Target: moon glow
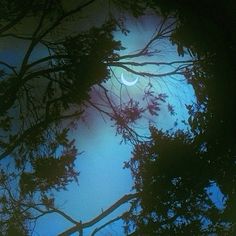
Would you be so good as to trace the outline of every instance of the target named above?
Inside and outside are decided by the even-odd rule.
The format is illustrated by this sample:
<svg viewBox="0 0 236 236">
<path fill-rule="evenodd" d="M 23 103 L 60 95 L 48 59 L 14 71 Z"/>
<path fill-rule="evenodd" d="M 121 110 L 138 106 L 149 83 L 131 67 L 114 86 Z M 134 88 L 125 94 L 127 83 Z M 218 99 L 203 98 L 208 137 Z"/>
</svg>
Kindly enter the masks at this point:
<svg viewBox="0 0 236 236">
<path fill-rule="evenodd" d="M 138 77 L 133 81 L 127 81 L 124 76 L 122 72 L 121 74 L 121 80 L 123 84 L 127 86 L 131 86 L 135 85 L 138 81 Z"/>
</svg>

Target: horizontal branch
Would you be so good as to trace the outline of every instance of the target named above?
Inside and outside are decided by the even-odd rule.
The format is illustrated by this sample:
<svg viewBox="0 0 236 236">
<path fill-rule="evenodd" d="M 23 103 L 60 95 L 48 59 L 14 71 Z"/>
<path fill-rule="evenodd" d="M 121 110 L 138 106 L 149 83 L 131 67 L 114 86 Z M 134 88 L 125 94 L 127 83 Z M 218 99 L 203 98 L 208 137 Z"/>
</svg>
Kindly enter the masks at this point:
<svg viewBox="0 0 236 236">
<path fill-rule="evenodd" d="M 29 69 L 29 68 L 41 63 L 53 60 L 54 59 L 61 59 L 68 58 L 68 55 L 64 54 L 66 55 L 53 55 L 42 58 L 27 65 L 26 68 Z"/>
<path fill-rule="evenodd" d="M 115 64 L 119 65 L 119 64 L 135 66 L 141 66 L 152 65 L 161 66 L 165 65 L 168 66 L 172 66 L 176 64 L 191 64 L 197 61 L 193 60 L 178 60 L 180 61 L 164 62 L 153 62 L 149 61 L 143 62 L 123 62 L 121 61 L 117 62 L 113 62 L 113 64 Z"/>
<path fill-rule="evenodd" d="M 109 63 L 109 66 L 120 67 L 126 70 L 127 71 L 132 73 L 136 75 L 147 77 L 162 77 L 166 76 L 179 74 L 181 75 L 183 74 L 179 71 L 185 68 L 181 66 L 181 67 L 176 68 L 176 69 L 169 72 L 163 73 L 151 73 L 142 71 L 138 71 L 134 70 L 127 66 L 121 63 Z"/>
<path fill-rule="evenodd" d="M 175 21 L 168 25 L 163 30 L 163 28 L 165 24 L 168 19 L 169 18 L 165 19 L 164 19 L 162 23 L 160 25 L 159 29 L 156 33 L 154 37 L 152 37 L 146 45 L 136 53 L 127 55 L 120 56 L 117 60 L 130 59 L 139 57 L 144 56 L 149 56 L 155 54 L 153 53 L 157 53 L 161 52 L 159 50 L 149 51 L 149 49 L 154 42 L 160 39 L 165 38 L 167 37 L 165 36 L 173 31 L 172 27 L 176 24 L 176 21 Z M 168 29 L 170 29 L 169 31 L 165 31 Z"/>
<path fill-rule="evenodd" d="M 69 68 L 69 65 L 64 65 L 62 66 L 54 67 L 41 70 L 34 72 L 33 72 L 29 74 L 24 77 L 24 82 L 25 82 L 33 78 L 35 78 L 39 76 L 43 76 L 43 75 L 52 73 L 61 71 L 65 71 L 64 70 Z"/>
<path fill-rule="evenodd" d="M 1 34 L 6 31 L 7 31 L 17 24 L 26 16 L 30 9 L 30 8 L 32 5 L 34 1 L 31 1 L 28 7 L 29 8 L 25 8 L 24 11 L 22 11 L 18 16 L 17 15 L 15 19 L 13 19 L 7 24 L 1 28 L 0 29 L 0 36 L 1 38 Z"/>
<path fill-rule="evenodd" d="M 11 33 L 6 33 L 8 34 L 3 34 L 2 33 L 1 38 L 7 37 L 11 37 L 24 40 L 30 40 L 31 41 L 33 39 L 32 36 L 27 36 L 19 35 Z"/>
</svg>

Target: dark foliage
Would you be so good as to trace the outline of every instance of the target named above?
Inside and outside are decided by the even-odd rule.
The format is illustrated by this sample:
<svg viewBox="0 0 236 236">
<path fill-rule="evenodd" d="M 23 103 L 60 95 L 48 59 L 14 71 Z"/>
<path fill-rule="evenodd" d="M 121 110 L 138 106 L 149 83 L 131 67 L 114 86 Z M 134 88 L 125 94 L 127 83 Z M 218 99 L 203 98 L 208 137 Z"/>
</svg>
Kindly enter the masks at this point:
<svg viewBox="0 0 236 236">
<path fill-rule="evenodd" d="M 208 235 L 211 233 L 216 233 L 220 235 L 231 232 L 233 223 L 230 219 L 224 217 L 224 211 L 216 206 L 212 200 L 208 190 L 214 181 L 212 174 L 215 170 L 212 164 L 208 162 L 205 150 L 200 148 L 189 135 L 183 132 L 179 131 L 174 134 L 168 134 L 151 127 L 151 141 L 147 143 L 145 142 L 137 145 L 134 151 L 133 156 L 129 164 L 135 180 L 134 188 L 140 193 L 140 198 L 134 202 L 130 218 L 129 219 L 135 224 L 136 228 L 134 235 Z M 135 208 L 140 205 L 141 208 Z M 138 211 L 137 215 L 134 213 Z"/>
<path fill-rule="evenodd" d="M 113 51 L 121 49 L 120 42 L 114 41 L 112 33 L 115 29 L 116 23 L 113 19 L 108 20 L 104 25 L 71 35 L 66 34 L 57 42 L 48 36 L 61 22 L 68 15 L 81 10 L 86 4 L 79 5 L 75 9 L 64 11 L 61 1 L 24 1 L 23 5 L 18 1 L 3 1 L 0 11 L 1 15 L 0 24 L 0 40 L 4 41 L 8 37 L 12 37 L 16 40 L 24 40 L 28 47 L 19 64 L 9 64 L 4 61 L 0 61 L 1 70 L 0 77 L 0 148 L 1 171 L 0 180 L 1 193 L 0 210 L 0 230 L 3 235 L 26 235 L 30 233 L 27 228 L 29 221 L 34 221 L 54 208 L 54 196 L 55 190 L 65 189 L 68 184 L 73 181 L 78 182 L 78 172 L 75 168 L 75 161 L 78 155 L 77 149 L 69 137 L 69 129 L 65 127 L 64 121 L 68 120 L 76 122 L 82 116 L 84 103 L 90 99 L 89 93 L 92 86 L 106 80 L 109 76 L 109 71 L 106 64 L 118 55 Z M 14 30 L 24 21 L 28 21 L 30 16 L 36 19 L 36 23 L 32 23 L 32 28 L 27 36 L 23 35 Z M 31 55 L 37 46 L 45 47 L 49 54 L 32 62 Z M 14 31 L 9 33 L 8 29 Z"/>
<path fill-rule="evenodd" d="M 187 49 L 198 61 L 190 71 L 186 71 L 185 76 L 188 82 L 193 86 L 197 99 L 197 103 L 188 107 L 190 116 L 189 121 L 191 135 L 178 133 L 172 136 L 156 130 L 152 131 L 151 142 L 144 143 L 136 146 L 134 156 L 131 160 L 130 165 L 135 181 L 135 189 L 142 194 L 140 199 L 134 204 L 134 208 L 140 205 L 140 214 L 136 215 L 133 209 L 130 219 L 134 221 L 138 229 L 131 235 L 208 235 L 212 233 L 219 235 L 234 235 L 235 231 L 236 215 L 235 216 L 236 198 L 235 192 L 236 186 L 236 147 L 235 143 L 236 137 L 236 118 L 234 109 L 236 105 L 235 92 L 236 87 L 234 58 L 235 54 L 235 5 L 233 1 L 216 2 L 212 1 L 171 1 L 151 1 L 152 6 L 158 6 L 164 15 L 171 14 L 177 18 L 177 27 L 171 37 L 173 43 L 177 44 L 179 54 L 183 55 Z M 223 209 L 217 209 L 206 194 L 206 187 L 210 186 L 212 182 L 217 184 L 223 194 L 225 200 Z"/>
</svg>

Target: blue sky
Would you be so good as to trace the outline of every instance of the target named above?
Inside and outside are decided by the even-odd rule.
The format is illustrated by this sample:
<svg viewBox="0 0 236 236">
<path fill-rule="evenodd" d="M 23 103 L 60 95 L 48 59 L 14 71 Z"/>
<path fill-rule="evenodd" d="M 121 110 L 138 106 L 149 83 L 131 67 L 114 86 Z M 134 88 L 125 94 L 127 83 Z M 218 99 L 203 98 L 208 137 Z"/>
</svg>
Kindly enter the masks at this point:
<svg viewBox="0 0 236 236">
<path fill-rule="evenodd" d="M 78 220 L 87 221 L 100 214 L 102 210 L 107 208 L 124 195 L 131 191 L 132 183 L 132 179 L 128 170 L 123 168 L 123 162 L 128 160 L 131 156 L 132 148 L 131 144 L 120 144 L 121 136 L 115 136 L 115 128 L 111 127 L 113 123 L 107 118 L 103 119 L 97 111 L 90 109 L 85 113 L 86 123 L 80 122 L 77 130 L 72 131 L 71 136 L 76 139 L 78 150 L 83 152 L 78 158 L 77 162 L 77 167 L 80 172 L 79 181 L 79 187 L 75 184 L 70 185 L 67 192 L 62 192 L 57 194 L 58 205 L 68 214 Z M 150 78 L 140 77 L 138 83 L 131 87 L 127 87 L 121 84 L 120 76 L 123 71 L 128 81 L 133 75 L 119 68 L 112 68 L 117 78 L 112 76 L 110 80 L 104 84 L 113 94 L 122 95 L 122 103 L 128 102 L 128 95 L 140 102 L 143 94 L 143 88 L 151 82 L 156 93 L 168 93 L 168 102 L 174 106 L 176 111 L 176 116 L 170 116 L 165 103 L 163 106 L 159 116 L 151 119 L 159 128 L 168 129 L 172 128 L 175 121 L 187 120 L 187 112 L 184 104 L 194 102 L 193 89 L 184 82 L 182 77 L 178 76 L 174 78 L 168 77 L 148 79 Z M 131 32 L 126 36 L 118 32 L 114 33 L 115 38 L 121 41 L 126 48 L 121 54 L 126 54 L 142 48 L 148 42 L 155 31 L 156 24 L 159 19 L 152 16 L 148 16 L 137 19 L 128 16 L 127 25 Z M 53 236 L 71 226 L 72 225 L 57 217 L 53 218 L 46 216 L 40 220 L 34 231 L 42 235 Z M 164 51 L 152 58 L 148 58 L 149 61 L 169 61 L 183 59 L 178 57 L 174 46 L 164 40 L 158 46 Z M 119 223 L 110 226 L 103 230 L 99 235 L 123 235 Z M 138 132 L 148 133 L 149 116 L 148 115 L 136 123 Z M 110 219 L 129 207 L 125 206 L 114 213 L 105 219 Z M 142 69 L 152 71 L 156 69 L 148 66 Z M 91 229 L 85 230 L 85 236 L 91 234 Z M 135 59 L 139 61 L 147 60 L 147 58 Z M 161 68 L 164 72 L 167 68 Z M 51 223 L 47 224 L 50 218 Z"/>
</svg>

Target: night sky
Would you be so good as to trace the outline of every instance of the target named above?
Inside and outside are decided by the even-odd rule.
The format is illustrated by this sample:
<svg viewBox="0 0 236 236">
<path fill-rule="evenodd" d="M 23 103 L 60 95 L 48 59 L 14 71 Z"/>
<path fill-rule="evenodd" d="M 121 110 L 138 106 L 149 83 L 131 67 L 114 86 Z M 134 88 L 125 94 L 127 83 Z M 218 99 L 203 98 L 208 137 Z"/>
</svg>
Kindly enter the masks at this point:
<svg viewBox="0 0 236 236">
<path fill-rule="evenodd" d="M 115 135 L 116 131 L 108 117 L 102 117 L 96 110 L 87 108 L 85 112 L 85 122 L 81 121 L 78 125 L 78 129 L 71 131 L 71 138 L 75 138 L 79 152 L 83 152 L 76 161 L 79 172 L 80 170 L 79 185 L 71 184 L 66 192 L 57 193 L 57 198 L 58 206 L 75 219 L 85 222 L 100 214 L 102 210 L 107 208 L 124 195 L 130 192 L 132 187 L 132 179 L 128 169 L 123 169 L 124 161 L 128 161 L 132 154 L 132 145 L 129 143 L 121 143 L 122 137 L 118 135 Z M 113 94 L 115 103 L 116 102 L 114 94 L 119 96 L 121 93 L 122 103 L 127 102 L 130 97 L 137 101 L 141 102 L 145 87 L 151 82 L 155 93 L 166 93 L 168 96 L 166 103 L 162 104 L 160 114 L 156 117 L 152 117 L 148 114 L 136 122 L 135 126 L 137 132 L 147 135 L 149 133 L 148 126 L 150 122 L 164 130 L 186 129 L 187 127 L 180 121 L 187 120 L 188 116 L 185 104 L 190 104 L 195 100 L 193 89 L 184 80 L 183 76 L 166 77 L 154 78 L 140 77 L 137 83 L 133 86 L 127 86 L 122 83 L 120 78 L 122 71 L 127 80 L 132 81 L 137 77 L 119 68 L 112 68 L 113 73 L 110 79 L 103 85 Z M 136 19 L 126 15 L 126 26 L 131 32 L 126 36 L 120 32 L 114 32 L 115 39 L 121 40 L 122 44 L 126 49 L 120 52 L 121 55 L 132 53 L 142 48 L 149 41 L 153 34 L 160 19 L 151 14 Z M 35 234 L 52 236 L 72 226 L 71 224 L 60 217 L 56 216 L 52 219 L 52 215 L 44 217 L 38 221 L 35 230 Z M 175 48 L 168 40 L 161 40 L 157 46 L 161 51 L 158 55 L 147 59 L 154 61 L 170 61 L 187 59 L 187 57 L 179 57 Z M 121 222 L 117 222 L 102 230 L 96 235 L 122 235 Z M 114 212 L 97 226 L 118 215 L 124 211 L 130 204 L 126 204 Z M 171 116 L 167 109 L 167 103 L 173 104 L 176 114 L 177 115 Z M 91 93 L 92 101 L 97 102 L 98 96 L 95 94 L 98 89 L 95 85 Z M 157 69 L 147 65 L 143 70 L 152 72 Z M 167 72 L 169 68 L 161 67 L 159 73 Z M 92 229 L 85 230 L 84 236 L 92 232 Z M 147 60 L 144 56 L 144 58 L 135 59 L 139 62 Z M 176 120 L 178 125 L 174 127 Z M 46 223 L 50 220 L 50 224 Z"/>
<path fill-rule="evenodd" d="M 129 160 L 132 155 L 132 143 L 121 143 L 122 137 L 116 134 L 116 130 L 113 122 L 108 117 L 104 116 L 94 109 L 89 107 L 85 109 L 84 120 L 79 121 L 76 129 L 70 131 L 71 139 L 75 138 L 78 151 L 81 152 L 76 161 L 76 167 L 80 173 L 79 178 L 79 185 L 73 183 L 68 186 L 67 191 L 63 191 L 56 193 L 56 205 L 73 218 L 79 221 L 85 222 L 90 220 L 102 212 L 125 194 L 132 192 L 132 179 L 129 170 L 123 168 L 125 161 Z M 163 93 L 168 95 L 166 102 L 161 105 L 161 110 L 158 116 L 150 116 L 150 114 L 146 114 L 134 124 L 135 129 L 139 134 L 148 135 L 149 131 L 148 127 L 150 123 L 153 124 L 160 129 L 174 131 L 177 129 L 186 129 L 188 128 L 183 121 L 187 122 L 188 116 L 187 110 L 185 106 L 194 102 L 195 100 L 194 92 L 191 86 L 186 83 L 183 76 L 178 75 L 153 78 L 134 75 L 121 68 L 111 67 L 111 78 L 102 85 L 108 89 L 113 100 L 114 104 L 127 103 L 130 98 L 143 103 L 142 97 L 144 93 L 144 89 L 151 85 L 153 90 L 156 94 Z M 131 54 L 145 46 L 152 36 L 155 31 L 157 26 L 161 19 L 150 13 L 137 19 L 132 17 L 124 12 L 116 12 L 117 17 L 123 17 L 130 33 L 126 36 L 120 32 L 114 32 L 115 39 L 120 40 L 126 49 L 120 52 L 120 55 Z M 39 219 L 35 227 L 33 235 L 54 236 L 74 225 L 54 213 L 53 215 L 47 215 Z M 144 57 L 135 59 L 136 62 L 151 61 L 165 61 L 186 60 L 190 58 L 187 54 L 185 57 L 179 57 L 176 48 L 166 39 L 162 39 L 152 47 L 161 51 L 151 58 Z M 1 52 L 0 59 L 16 64 L 21 60 L 26 45 L 22 42 L 12 47 L 13 42 L 9 42 L 4 45 L 0 45 Z M 99 24 L 107 17 L 103 14 L 104 10 L 93 8 L 84 13 L 93 16 L 96 11 L 96 16 L 87 24 L 76 25 L 76 30 L 82 30 L 81 25 L 85 28 L 94 25 Z M 117 222 L 107 227 L 96 235 L 100 236 L 109 235 L 122 236 L 122 222 Z M 156 67 L 152 66 L 141 67 L 140 70 L 156 73 L 164 73 L 172 68 L 165 66 L 159 67 L 157 72 Z M 93 227 L 94 228 L 128 209 L 129 203 L 115 211 L 103 221 Z M 95 103 L 102 102 L 101 98 L 97 94 L 99 88 L 95 85 L 91 90 L 91 101 Z M 31 60 L 46 55 L 45 49 L 39 46 L 35 51 Z M 121 77 L 122 72 L 127 81 L 132 81 L 138 78 L 138 82 L 132 86 L 127 86 L 122 84 Z M 170 104 L 174 107 L 175 115 L 172 115 L 168 112 L 167 105 Z M 213 186 L 215 195 L 220 198 L 221 194 L 217 186 Z M 92 232 L 92 228 L 84 231 L 85 236 Z M 220 208 L 221 206 L 220 201 L 213 197 Z"/>
</svg>

